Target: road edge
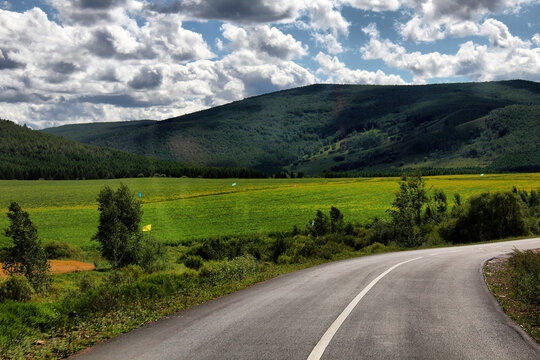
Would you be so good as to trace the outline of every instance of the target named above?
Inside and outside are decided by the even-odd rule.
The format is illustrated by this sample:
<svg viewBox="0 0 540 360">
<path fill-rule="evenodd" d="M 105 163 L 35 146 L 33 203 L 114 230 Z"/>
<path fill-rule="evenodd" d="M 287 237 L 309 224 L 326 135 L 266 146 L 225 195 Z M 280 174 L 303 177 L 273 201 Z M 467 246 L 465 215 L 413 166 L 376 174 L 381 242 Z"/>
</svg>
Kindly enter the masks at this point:
<svg viewBox="0 0 540 360">
<path fill-rule="evenodd" d="M 540 346 L 527 332 L 522 329 L 520 325 L 504 312 L 502 305 L 498 302 L 495 296 L 489 287 L 486 276 L 485 271 L 485 267 L 488 262 L 502 256 L 500 255 L 494 256 L 484 260 L 481 265 L 479 269 L 481 273 L 483 281 L 483 288 L 490 300 L 489 300 L 497 310 L 504 318 L 507 326 L 511 328 L 526 342 L 534 349 L 540 354 Z"/>
</svg>

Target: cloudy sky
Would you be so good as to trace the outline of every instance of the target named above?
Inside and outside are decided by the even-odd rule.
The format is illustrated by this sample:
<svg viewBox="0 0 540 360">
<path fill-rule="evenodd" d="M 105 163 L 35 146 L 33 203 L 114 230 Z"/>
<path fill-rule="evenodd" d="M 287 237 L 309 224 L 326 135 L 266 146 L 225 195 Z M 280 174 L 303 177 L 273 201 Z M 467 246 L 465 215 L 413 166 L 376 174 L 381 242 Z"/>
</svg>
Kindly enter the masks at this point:
<svg viewBox="0 0 540 360">
<path fill-rule="evenodd" d="M 84 122 L 150 119 L 160 120 L 272 91 L 323 82 L 361 84 L 415 84 L 512 79 L 540 80 L 540 0 L 203 0 L 0 0 L 0 117 L 37 128 Z"/>
</svg>

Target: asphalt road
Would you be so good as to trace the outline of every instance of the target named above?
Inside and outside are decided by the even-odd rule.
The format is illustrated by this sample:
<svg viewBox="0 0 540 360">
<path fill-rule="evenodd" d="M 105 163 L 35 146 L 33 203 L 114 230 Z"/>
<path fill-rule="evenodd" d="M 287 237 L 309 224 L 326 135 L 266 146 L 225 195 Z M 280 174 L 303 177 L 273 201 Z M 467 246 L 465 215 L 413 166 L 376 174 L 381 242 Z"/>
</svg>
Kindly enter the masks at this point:
<svg viewBox="0 0 540 360">
<path fill-rule="evenodd" d="M 459 247 L 411 251 L 370 256 L 331 263 L 285 275 L 166 318 L 103 343 L 80 355 L 76 359 L 306 359 L 398 359 L 403 358 L 428 359 L 540 359 L 540 347 L 504 314 L 484 283 L 482 264 L 490 258 L 509 252 L 515 247 L 522 249 L 540 248 L 540 238 L 534 239 Z"/>
</svg>

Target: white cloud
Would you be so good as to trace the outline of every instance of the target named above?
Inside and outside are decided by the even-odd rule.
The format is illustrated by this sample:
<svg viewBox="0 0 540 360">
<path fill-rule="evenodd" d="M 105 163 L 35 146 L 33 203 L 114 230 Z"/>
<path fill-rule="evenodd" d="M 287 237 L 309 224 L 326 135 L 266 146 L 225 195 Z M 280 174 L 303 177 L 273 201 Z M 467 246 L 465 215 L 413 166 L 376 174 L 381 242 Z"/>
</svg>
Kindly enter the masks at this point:
<svg viewBox="0 0 540 360">
<path fill-rule="evenodd" d="M 419 41 L 430 42 L 444 38 L 448 36 L 457 37 L 462 37 L 470 35 L 482 35 L 480 32 L 479 23 L 486 15 L 500 11 L 510 9 L 514 12 L 518 12 L 522 5 L 538 2 L 538 0 L 458 0 L 454 1 L 442 0 L 410 0 L 402 5 L 409 8 L 414 12 L 411 19 L 400 25 L 400 30 L 404 39 L 411 41 Z"/>
<path fill-rule="evenodd" d="M 493 19 L 488 19 L 480 26 L 480 34 L 488 37 L 490 43 L 492 47 L 509 48 L 526 48 L 531 44 L 527 41 L 522 41 L 519 37 L 513 36 L 510 33 L 507 26 L 503 23 L 497 20 Z"/>
<path fill-rule="evenodd" d="M 239 24 L 255 24 L 287 22 L 293 21 L 298 15 L 298 10 L 303 4 L 303 2 L 284 0 L 174 0 L 169 2 L 155 2 L 146 4 L 146 9 L 153 12 L 172 14 L 170 13 L 179 14 L 189 19 L 230 21 Z"/>
<path fill-rule="evenodd" d="M 344 51 L 342 46 L 335 36 L 332 34 L 325 34 L 315 33 L 313 36 L 316 42 L 326 48 L 329 53 L 334 54 L 338 54 L 343 52 Z"/>
<path fill-rule="evenodd" d="M 352 7 L 364 10 L 379 11 L 394 11 L 398 10 L 401 6 L 400 1 L 396 0 L 338 0 L 338 3 L 348 5 Z"/>
<path fill-rule="evenodd" d="M 399 76 L 397 75 L 387 75 L 380 70 L 373 72 L 362 70 L 352 70 L 346 67 L 344 63 L 340 62 L 336 56 L 332 57 L 326 54 L 319 52 L 315 59 L 319 63 L 320 67 L 316 72 L 329 76 L 329 82 L 335 82 L 345 84 L 365 84 L 388 85 L 403 85 L 407 83 Z"/>
<path fill-rule="evenodd" d="M 21 122 L 27 122 L 39 127 L 59 125 L 65 122 L 114 121 L 147 118 L 162 119 L 262 93 L 317 82 L 312 73 L 290 60 L 307 55 L 307 46 L 274 27 L 266 26 L 250 26 L 245 29 L 231 25 L 224 25 L 224 36 L 231 41 L 228 55 L 217 60 L 200 34 L 183 28 L 181 15 L 150 13 L 145 17 L 146 22 L 141 26 L 125 21 L 90 24 L 67 20 L 68 24 L 52 22 L 42 10 L 35 8 L 24 13 L 18 13 L 0 10 L 0 43 L 9 45 L 0 47 L 0 101 L 4 117 Z M 119 11 L 114 6 L 106 11 Z"/>
<path fill-rule="evenodd" d="M 311 20 L 309 26 L 309 28 L 319 31 L 330 31 L 335 37 L 339 34 L 347 35 L 350 24 L 342 15 L 340 11 L 336 8 L 331 0 L 306 0 L 304 11 L 308 13 Z"/>
<path fill-rule="evenodd" d="M 396 44 L 387 39 L 382 40 L 372 26 L 363 30 L 370 35 L 370 42 L 360 50 L 364 59 L 381 59 L 389 66 L 409 71 L 413 74 L 415 82 L 423 82 L 428 79 L 457 77 L 464 76 L 472 80 L 482 81 L 522 78 L 540 80 L 540 48 L 530 49 L 531 44 L 511 35 L 501 23 L 487 19 L 482 26 L 482 30 L 491 40 L 489 46 L 475 44 L 471 41 L 461 44 L 458 51 L 455 55 L 442 54 L 438 52 L 425 53 L 415 52 L 410 53 L 402 46 Z"/>
<path fill-rule="evenodd" d="M 224 24 L 221 28 L 223 32 L 223 36 L 230 41 L 234 49 L 238 50 L 247 49 L 258 52 L 267 56 L 275 58 L 289 60 L 307 55 L 307 47 L 300 42 L 296 40 L 289 34 L 286 35 L 276 28 L 265 25 L 252 27 L 246 29 L 230 24 Z"/>
<path fill-rule="evenodd" d="M 537 45 L 535 46 L 540 47 L 540 34 L 536 33 L 532 38 L 532 41 Z"/>
<path fill-rule="evenodd" d="M 209 47 L 204 40 L 201 34 L 182 28 L 181 16 L 175 15 L 168 15 L 158 14 L 158 15 L 147 18 L 148 22 L 141 30 L 142 33 L 141 38 L 144 43 L 149 44 L 162 50 L 162 57 L 169 56 L 174 62 L 185 62 L 200 59 L 207 59 L 212 58 L 216 55 L 210 51 Z"/>
</svg>

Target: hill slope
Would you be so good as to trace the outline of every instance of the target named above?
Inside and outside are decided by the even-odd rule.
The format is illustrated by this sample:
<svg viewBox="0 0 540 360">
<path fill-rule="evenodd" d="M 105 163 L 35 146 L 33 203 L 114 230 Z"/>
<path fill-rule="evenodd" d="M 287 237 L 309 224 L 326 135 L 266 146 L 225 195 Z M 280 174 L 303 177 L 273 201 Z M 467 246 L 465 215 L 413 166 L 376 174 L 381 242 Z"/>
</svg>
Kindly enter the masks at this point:
<svg viewBox="0 0 540 360">
<path fill-rule="evenodd" d="M 0 179 L 83 179 L 137 177 L 140 173 L 144 176 L 151 176 L 156 173 L 173 176 L 233 177 L 259 177 L 263 174 L 247 169 L 216 169 L 200 167 L 189 167 L 180 163 L 137 155 L 122 151 L 83 144 L 60 137 L 32 130 L 26 127 L 19 126 L 10 121 L 0 119 Z"/>
<path fill-rule="evenodd" d="M 513 81 L 413 86 L 324 85 L 315 85 L 258 96 L 215 108 L 163 121 L 144 121 L 71 125 L 47 129 L 43 131 L 86 143 L 113 147 L 138 154 L 210 166 L 234 166 L 251 167 L 269 172 L 284 169 L 309 173 L 321 173 L 327 171 L 377 171 L 420 167 L 425 168 L 486 168 L 496 170 L 540 171 L 540 107 L 540 83 L 517 80 Z"/>
</svg>

